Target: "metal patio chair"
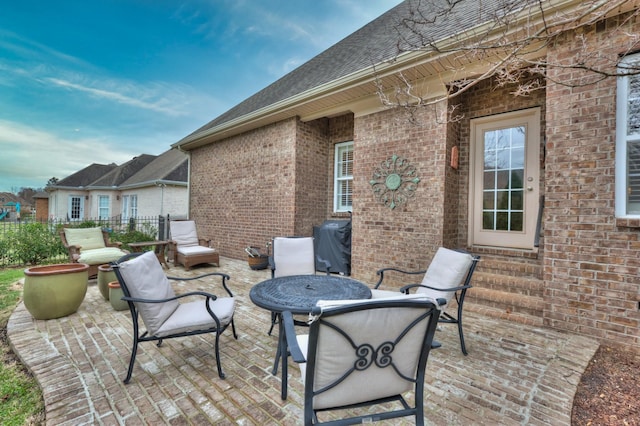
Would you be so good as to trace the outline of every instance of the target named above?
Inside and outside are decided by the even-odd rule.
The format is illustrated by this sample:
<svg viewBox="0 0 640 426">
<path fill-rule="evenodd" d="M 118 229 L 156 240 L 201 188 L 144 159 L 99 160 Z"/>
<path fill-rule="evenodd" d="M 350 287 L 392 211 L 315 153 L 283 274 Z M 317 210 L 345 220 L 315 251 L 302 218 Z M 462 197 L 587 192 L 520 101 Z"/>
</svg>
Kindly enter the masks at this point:
<svg viewBox="0 0 640 426">
<path fill-rule="evenodd" d="M 128 383 L 131 378 L 139 342 L 156 341 L 159 347 L 165 339 L 211 333 L 215 333 L 215 354 L 218 374 L 221 379 L 225 377 L 221 367 L 219 345 L 220 335 L 231 325 L 234 338 L 237 338 L 233 317 L 235 309 L 235 299 L 227 285 L 228 275 L 220 273 L 210 273 L 190 278 L 166 277 L 155 253 L 150 251 L 143 253 L 132 253 L 111 264 L 124 294 L 123 298 L 128 304 L 132 319 L 133 331 L 133 345 L 128 370 L 124 383 Z M 226 293 L 226 297 L 219 297 L 211 293 L 197 291 L 176 295 L 171 286 L 169 280 L 190 280 L 202 278 L 208 276 L 219 277 L 221 287 Z M 196 298 L 194 301 L 180 303 L 179 300 L 186 297 Z M 140 316 L 146 329 L 143 333 L 140 329 L 139 318 Z"/>
<path fill-rule="evenodd" d="M 315 253 L 313 237 L 275 237 L 272 241 L 272 254 L 269 259 L 269 264 L 272 278 L 297 275 L 314 275 L 316 272 L 316 264 L 323 268 L 327 275 L 329 275 L 331 266 L 328 261 L 318 258 Z M 277 321 L 277 315 L 272 312 L 271 319 L 271 325 L 268 333 L 270 336 Z M 298 325 L 304 325 L 304 322 L 297 322 Z"/>
<path fill-rule="evenodd" d="M 372 298 L 388 297 L 400 291 L 407 294 L 414 290 L 416 294 L 422 294 L 434 298 L 443 298 L 449 303 L 454 297 L 457 302 L 457 309 L 455 315 L 443 311 L 438 320 L 442 323 L 448 323 L 457 324 L 461 348 L 464 355 L 468 354 L 464 339 L 462 319 L 464 301 L 467 290 L 471 288 L 471 279 L 480 258 L 464 251 L 447 249 L 442 247 L 437 250 L 427 270 L 411 272 L 393 268 L 383 268 L 376 272 L 380 277 L 372 292 Z M 424 275 L 421 283 L 405 285 L 397 290 L 393 291 L 380 289 L 385 277 L 389 277 L 391 273 L 405 275 Z"/>
<path fill-rule="evenodd" d="M 296 335 L 292 314 L 287 311 L 283 315 L 287 343 L 292 359 L 300 365 L 304 386 L 304 425 L 323 424 L 317 414 L 327 411 L 347 409 L 396 402 L 392 405 L 378 406 L 378 411 L 366 410 L 361 413 L 355 410 L 355 416 L 326 423 L 341 425 L 370 422 L 414 415 L 416 425 L 424 425 L 424 386 L 426 365 L 437 323 L 440 306 L 446 302 L 442 299 L 435 301 L 427 297 L 411 295 L 407 298 L 372 299 L 361 301 L 320 301 L 314 309 L 308 335 Z M 414 392 L 414 404 L 410 405 L 402 394 Z"/>
</svg>

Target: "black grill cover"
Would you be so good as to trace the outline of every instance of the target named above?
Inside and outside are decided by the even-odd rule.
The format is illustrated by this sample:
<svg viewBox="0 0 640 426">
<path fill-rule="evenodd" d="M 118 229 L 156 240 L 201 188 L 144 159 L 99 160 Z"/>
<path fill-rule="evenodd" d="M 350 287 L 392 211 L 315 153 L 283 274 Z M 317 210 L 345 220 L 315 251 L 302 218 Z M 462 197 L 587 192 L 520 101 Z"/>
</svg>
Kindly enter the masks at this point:
<svg viewBox="0 0 640 426">
<path fill-rule="evenodd" d="M 330 272 L 335 273 L 341 273 L 346 275 L 350 275 L 351 267 L 351 220 L 328 220 L 319 226 L 314 226 L 313 231 L 315 251 L 316 257 L 329 261 L 331 265 Z M 320 270 L 325 270 L 317 264 L 315 269 Z"/>
</svg>

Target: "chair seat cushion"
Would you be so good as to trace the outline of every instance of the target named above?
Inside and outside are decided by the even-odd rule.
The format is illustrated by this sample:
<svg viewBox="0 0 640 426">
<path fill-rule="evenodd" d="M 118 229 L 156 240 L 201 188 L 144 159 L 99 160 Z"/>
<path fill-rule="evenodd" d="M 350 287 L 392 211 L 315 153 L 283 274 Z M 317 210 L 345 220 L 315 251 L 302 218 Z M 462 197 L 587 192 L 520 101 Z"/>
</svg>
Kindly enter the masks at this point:
<svg viewBox="0 0 640 426">
<path fill-rule="evenodd" d="M 198 245 L 193 246 L 178 246 L 177 250 L 179 254 L 186 256 L 194 255 L 207 254 L 215 253 L 217 251 L 214 249 Z"/>
<path fill-rule="evenodd" d="M 113 261 L 117 260 L 121 257 L 127 253 L 122 250 L 115 247 L 105 247 L 89 250 L 82 249 L 80 256 L 76 259 L 80 263 L 85 263 L 91 265 L 104 264 Z"/>
<path fill-rule="evenodd" d="M 376 299 L 392 297 L 397 296 L 402 293 L 398 291 L 384 290 L 375 289 L 371 289 L 372 299 Z"/>
<path fill-rule="evenodd" d="M 161 337 L 172 334 L 202 330 L 216 326 L 216 323 L 207 310 L 204 300 L 198 300 L 196 301 L 180 304 L 170 317 L 165 321 L 155 334 L 155 336 Z M 231 321 L 234 311 L 235 299 L 231 297 L 225 297 L 209 301 L 210 308 L 218 318 L 222 327 L 226 326 Z"/>
</svg>

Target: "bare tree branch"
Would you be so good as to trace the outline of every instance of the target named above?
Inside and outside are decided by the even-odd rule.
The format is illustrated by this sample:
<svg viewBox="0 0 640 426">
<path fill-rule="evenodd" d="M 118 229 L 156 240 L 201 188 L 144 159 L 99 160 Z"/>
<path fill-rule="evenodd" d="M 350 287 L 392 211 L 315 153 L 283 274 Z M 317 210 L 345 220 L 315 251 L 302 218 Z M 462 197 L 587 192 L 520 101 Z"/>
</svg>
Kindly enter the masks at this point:
<svg viewBox="0 0 640 426">
<path fill-rule="evenodd" d="M 408 53 L 421 52 L 445 69 L 440 74 L 445 93 L 431 93 L 422 87 L 405 71 L 397 73 L 394 79 L 376 74 L 377 92 L 383 104 L 390 107 L 402 107 L 409 110 L 434 105 L 465 92 L 481 81 L 492 78 L 500 85 L 515 85 L 514 96 L 526 96 L 550 83 L 571 87 L 580 87 L 623 75 L 640 75 L 640 64 L 621 65 L 620 61 L 627 54 L 640 50 L 640 34 L 628 30 L 639 19 L 640 11 L 636 0 L 591 0 L 573 3 L 565 9 L 561 9 L 562 4 L 544 0 L 414 0 L 407 15 L 398 21 L 396 28 L 398 39 L 396 61 Z M 625 41 L 616 52 L 590 47 L 594 35 L 604 31 L 610 37 Z M 571 54 L 556 58 L 546 53 L 561 41 L 572 48 Z M 554 70 L 577 70 L 576 77 L 572 79 L 554 79 Z M 456 34 L 450 36 L 451 28 L 460 28 Z M 485 65 L 477 68 L 478 62 Z"/>
</svg>

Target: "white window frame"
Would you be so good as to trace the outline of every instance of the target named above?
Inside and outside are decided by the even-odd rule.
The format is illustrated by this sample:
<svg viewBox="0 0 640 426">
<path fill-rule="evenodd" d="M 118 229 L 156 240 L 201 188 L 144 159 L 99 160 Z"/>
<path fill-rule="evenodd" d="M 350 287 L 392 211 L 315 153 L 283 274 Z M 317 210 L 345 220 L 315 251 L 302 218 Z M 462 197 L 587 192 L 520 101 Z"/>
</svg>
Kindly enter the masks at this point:
<svg viewBox="0 0 640 426">
<path fill-rule="evenodd" d="M 348 212 L 352 211 L 353 197 L 353 155 L 354 145 L 353 141 L 349 141 L 336 144 L 334 152 L 334 212 Z M 351 169 L 351 174 L 344 172 L 343 163 L 343 153 L 350 152 L 351 154 L 351 168 L 347 167 L 347 170 Z M 350 203 L 343 202 L 342 186 L 344 181 L 348 181 L 348 185 L 350 188 L 347 195 L 350 201 Z"/>
<path fill-rule="evenodd" d="M 629 103 L 633 102 L 640 110 L 640 89 L 634 98 L 630 97 L 629 83 L 634 79 L 640 84 L 640 75 L 633 76 L 622 76 L 617 79 L 616 129 L 615 179 L 615 215 L 619 218 L 636 218 L 640 217 L 640 204 L 631 210 L 629 207 L 628 198 L 630 189 L 629 184 L 629 145 L 632 143 L 640 145 L 640 129 L 629 135 Z M 630 63 L 636 67 L 640 65 L 640 54 L 634 54 L 626 57 L 620 62 L 619 73 L 623 74 Z"/>
<path fill-rule="evenodd" d="M 125 222 L 132 218 L 137 217 L 138 212 L 137 195 L 123 195 L 122 198 L 122 221 Z"/>
<path fill-rule="evenodd" d="M 131 195 L 130 198 L 130 212 L 129 217 L 137 218 L 138 214 L 138 210 L 137 195 Z"/>
<path fill-rule="evenodd" d="M 70 221 L 79 221 L 84 219 L 84 200 L 85 200 L 84 196 L 78 195 L 69 195 L 68 200 L 68 212 L 67 216 Z M 73 214 L 76 213 L 76 215 Z"/>
<path fill-rule="evenodd" d="M 129 218 L 129 195 L 125 195 L 123 196 L 122 197 L 122 220 L 123 222 L 128 220 Z"/>
<path fill-rule="evenodd" d="M 107 195 L 99 195 L 98 198 L 98 215 L 99 219 L 109 219 L 110 215 L 110 197 Z"/>
</svg>

